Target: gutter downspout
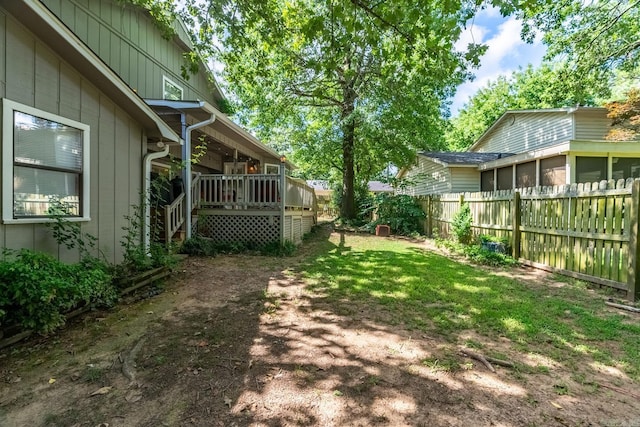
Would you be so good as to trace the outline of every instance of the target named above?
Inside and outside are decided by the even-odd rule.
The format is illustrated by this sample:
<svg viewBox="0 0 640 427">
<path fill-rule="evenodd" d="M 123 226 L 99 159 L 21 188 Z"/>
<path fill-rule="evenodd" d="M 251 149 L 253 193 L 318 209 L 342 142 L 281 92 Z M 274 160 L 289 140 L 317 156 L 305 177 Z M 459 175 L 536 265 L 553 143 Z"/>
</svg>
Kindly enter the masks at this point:
<svg viewBox="0 0 640 427">
<path fill-rule="evenodd" d="M 170 148 L 169 145 L 162 142 L 159 142 L 160 147 L 164 147 L 162 151 L 158 152 L 147 153 L 144 157 L 143 163 L 144 189 L 143 197 L 147 200 L 144 201 L 145 208 L 144 217 L 144 234 L 143 243 L 145 252 L 148 252 L 150 248 L 151 228 L 151 213 L 150 200 L 151 192 L 150 194 L 151 186 L 151 165 L 152 161 L 163 157 L 168 156 Z"/>
<path fill-rule="evenodd" d="M 182 148 L 182 157 L 185 164 L 183 172 L 183 179 L 185 195 L 185 218 L 186 238 L 189 239 L 192 235 L 192 218 L 191 214 L 192 206 L 192 199 L 191 184 L 192 180 L 191 171 L 191 132 L 196 129 L 212 124 L 216 119 L 215 112 L 208 109 L 205 110 L 211 114 L 211 117 L 206 120 L 189 126 L 184 129 L 184 144 Z"/>
</svg>

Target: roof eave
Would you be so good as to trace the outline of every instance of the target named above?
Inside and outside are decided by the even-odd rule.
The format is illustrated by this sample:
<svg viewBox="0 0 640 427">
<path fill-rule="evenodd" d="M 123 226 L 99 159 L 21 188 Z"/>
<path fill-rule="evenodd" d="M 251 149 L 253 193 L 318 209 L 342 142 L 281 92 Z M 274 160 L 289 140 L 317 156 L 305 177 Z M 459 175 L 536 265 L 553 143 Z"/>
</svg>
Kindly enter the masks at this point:
<svg viewBox="0 0 640 427">
<path fill-rule="evenodd" d="M 267 153 L 276 158 L 280 158 L 283 156 L 259 140 L 243 128 L 234 122 L 212 105 L 203 101 L 178 101 L 155 99 L 145 99 L 145 102 L 152 107 L 166 107 L 185 112 L 200 110 L 215 115 L 218 122 L 223 124 L 230 129 L 251 146 Z M 286 163 L 292 170 L 298 167 L 289 161 L 285 160 Z"/>
</svg>

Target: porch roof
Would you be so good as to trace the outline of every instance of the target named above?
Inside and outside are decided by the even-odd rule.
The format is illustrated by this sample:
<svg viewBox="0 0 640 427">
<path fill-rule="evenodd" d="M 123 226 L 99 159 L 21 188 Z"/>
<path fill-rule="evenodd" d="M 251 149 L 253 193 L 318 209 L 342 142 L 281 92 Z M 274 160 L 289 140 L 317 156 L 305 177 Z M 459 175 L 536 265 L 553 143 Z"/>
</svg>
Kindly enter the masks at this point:
<svg viewBox="0 0 640 427">
<path fill-rule="evenodd" d="M 227 135 L 231 134 L 236 137 L 239 143 L 254 151 L 275 159 L 280 159 L 281 155 L 258 139 L 246 130 L 231 120 L 223 113 L 209 103 L 202 101 L 181 100 L 145 99 L 145 102 L 150 106 L 161 116 L 173 113 L 184 113 L 199 121 L 207 120 L 213 112 L 216 118 L 213 123 L 207 126 L 216 127 L 220 131 Z M 286 161 L 287 166 L 291 169 L 297 168 L 293 163 Z"/>
</svg>

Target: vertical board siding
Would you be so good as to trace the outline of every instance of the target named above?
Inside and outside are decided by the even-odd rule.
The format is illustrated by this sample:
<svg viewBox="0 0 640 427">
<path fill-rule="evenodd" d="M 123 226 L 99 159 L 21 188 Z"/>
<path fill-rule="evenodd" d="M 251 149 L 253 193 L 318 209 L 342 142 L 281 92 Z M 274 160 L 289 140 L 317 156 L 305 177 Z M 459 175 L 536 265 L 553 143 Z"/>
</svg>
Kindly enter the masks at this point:
<svg viewBox="0 0 640 427">
<path fill-rule="evenodd" d="M 205 70 L 202 70 L 188 80 L 182 79 L 181 68 L 184 63 L 183 55 L 185 51 L 176 41 L 163 38 L 160 31 L 142 9 L 110 0 L 93 0 L 88 3 L 77 0 L 69 0 L 62 2 L 58 0 L 41 0 L 44 4 L 66 24 L 84 42 L 92 49 L 122 78 L 144 98 L 163 99 L 162 78 L 164 74 L 184 89 L 183 99 L 193 100 L 200 99 L 216 105 L 211 85 L 207 79 Z"/>
<path fill-rule="evenodd" d="M 628 266 L 634 256 L 629 247 L 633 218 L 629 218 L 635 198 L 632 193 L 633 179 L 561 186 L 526 188 L 519 191 L 519 203 L 514 206 L 515 190 L 479 193 L 457 193 L 434 195 L 419 199 L 427 216 L 426 223 L 432 224 L 431 232 L 441 237 L 451 237 L 450 223 L 460 208 L 460 200 L 469 204 L 473 218 L 472 226 L 474 235 L 491 235 L 514 242 L 514 232 L 518 233 L 520 261 L 536 266 L 547 267 L 555 271 L 571 273 L 577 277 L 616 288 L 626 290 L 630 279 Z M 518 214 L 519 223 L 514 231 L 513 212 Z"/>
<path fill-rule="evenodd" d="M 130 213 L 130 206 L 141 190 L 142 162 L 145 147 L 142 143 L 144 137 L 142 127 L 109 99 L 108 95 L 101 92 L 85 77 L 46 46 L 46 41 L 37 38 L 12 17 L 0 13 L 0 49 L 10 60 L 0 62 L 0 74 L 6 77 L 7 86 L 3 88 L 2 96 L 23 104 L 90 125 L 90 211 L 91 221 L 81 223 L 82 230 L 99 238 L 98 245 L 104 252 L 108 260 L 117 262 L 122 259 L 122 249 L 119 243 L 123 236 L 124 215 Z M 25 248 L 49 252 L 65 262 L 78 262 L 78 251 L 59 248 L 47 227 L 42 224 L 1 224 L 0 229 L 0 246 L 15 249 Z"/>
</svg>

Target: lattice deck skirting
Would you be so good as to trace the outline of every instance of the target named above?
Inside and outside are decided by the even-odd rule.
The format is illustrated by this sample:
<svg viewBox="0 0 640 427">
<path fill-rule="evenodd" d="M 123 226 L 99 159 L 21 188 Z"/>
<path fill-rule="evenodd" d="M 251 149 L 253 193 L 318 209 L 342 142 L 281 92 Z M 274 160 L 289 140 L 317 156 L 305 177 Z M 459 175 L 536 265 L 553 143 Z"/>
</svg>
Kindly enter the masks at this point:
<svg viewBox="0 0 640 427">
<path fill-rule="evenodd" d="M 197 234 L 223 242 L 248 242 L 260 245 L 281 240 L 280 230 L 281 222 L 279 212 L 235 212 L 231 213 L 227 210 L 214 210 L 209 209 L 199 211 L 197 222 Z M 284 231 L 284 239 L 297 244 L 301 243 L 303 235 L 309 232 L 316 221 L 313 212 L 299 211 L 292 211 L 285 214 Z"/>
</svg>

